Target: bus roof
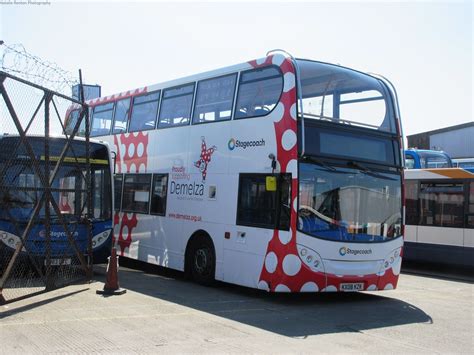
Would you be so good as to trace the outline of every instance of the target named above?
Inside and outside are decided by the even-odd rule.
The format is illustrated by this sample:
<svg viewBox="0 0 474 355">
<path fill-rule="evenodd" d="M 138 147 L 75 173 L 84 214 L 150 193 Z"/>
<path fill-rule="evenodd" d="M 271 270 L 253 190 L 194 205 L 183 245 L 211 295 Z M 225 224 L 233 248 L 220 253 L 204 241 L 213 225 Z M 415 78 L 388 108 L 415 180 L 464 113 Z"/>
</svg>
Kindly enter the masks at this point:
<svg viewBox="0 0 474 355">
<path fill-rule="evenodd" d="M 278 51 L 278 52 L 270 54 L 268 56 L 232 65 L 179 78 L 142 87 L 136 88 L 122 92 L 89 100 L 85 102 L 91 106 L 110 102 L 158 90 L 165 88 L 169 88 L 197 81 L 233 73 L 244 70 L 254 69 L 255 65 L 259 65 L 264 63 L 280 65 L 284 60 L 289 58 L 304 62 L 307 59 L 293 58 L 284 51 Z M 336 64 L 316 61 L 312 61 L 323 64 L 336 66 L 345 69 L 354 71 L 373 77 L 378 80 L 381 79 L 368 73 L 362 72 Z"/>
</svg>

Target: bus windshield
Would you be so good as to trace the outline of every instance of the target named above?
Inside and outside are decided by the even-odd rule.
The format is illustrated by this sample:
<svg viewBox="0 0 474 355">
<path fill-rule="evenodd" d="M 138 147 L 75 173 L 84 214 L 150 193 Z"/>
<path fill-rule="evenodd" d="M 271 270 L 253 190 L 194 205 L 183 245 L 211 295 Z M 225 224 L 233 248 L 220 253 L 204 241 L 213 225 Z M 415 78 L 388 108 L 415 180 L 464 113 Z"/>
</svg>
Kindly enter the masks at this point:
<svg viewBox="0 0 474 355">
<path fill-rule="evenodd" d="M 303 112 L 305 119 L 313 119 L 322 120 L 374 129 L 392 133 L 396 133 L 395 120 L 386 89 L 379 80 L 371 76 L 349 69 L 335 65 L 305 60 L 297 60 L 300 71 L 303 102 Z"/>
<path fill-rule="evenodd" d="M 358 163 L 347 164 L 351 167 L 339 167 L 326 164 L 321 162 L 320 164 L 301 162 L 300 167 L 299 185 L 300 201 L 298 212 L 298 229 L 304 233 L 317 238 L 338 241 L 365 242 L 378 242 L 392 239 L 401 236 L 401 180 L 399 174 L 377 172 L 362 168 Z"/>
<path fill-rule="evenodd" d="M 448 155 L 442 152 L 426 151 L 428 152 L 418 152 L 420 159 L 420 168 L 452 168 L 452 163 Z"/>
<path fill-rule="evenodd" d="M 0 212 L 0 219 L 5 220 L 14 219 L 18 221 L 27 221 L 31 216 L 38 201 L 44 198 L 42 185 L 39 178 L 34 174 L 29 163 L 23 165 L 18 163 L 7 168 L 4 179 L 8 180 L 9 190 L 0 190 L 0 201 L 2 205 Z M 87 192 L 85 185 L 85 178 L 86 170 L 85 165 L 82 169 L 68 164 L 61 166 L 52 185 L 54 198 L 63 217 L 76 220 L 86 216 L 87 212 L 86 202 Z M 110 174 L 108 166 L 104 167 L 92 165 L 92 187 L 93 219 L 98 220 L 111 219 L 111 209 L 109 196 L 110 192 Z M 45 210 L 44 205 L 39 212 L 39 219 L 45 218 Z M 54 221 L 56 215 L 52 206 L 50 210 L 51 217 Z"/>
<path fill-rule="evenodd" d="M 3 149 L 0 155 L 0 171 L 4 172 L 0 179 L 0 186 L 5 186 L 0 191 L 0 219 L 5 220 L 28 221 L 32 214 L 38 201 L 44 200 L 44 188 L 39 178 L 34 172 L 31 159 L 26 153 L 23 146 L 16 149 L 16 158 L 10 159 L 18 140 L 8 137 L 1 140 L 0 145 Z M 51 185 L 53 197 L 60 210 L 61 215 L 71 221 L 78 221 L 87 215 L 86 165 L 84 155 L 84 142 L 73 142 L 77 158 L 69 154 L 64 159 Z M 92 143 L 90 147 L 91 157 L 92 206 L 91 217 L 97 220 L 106 220 L 111 218 L 111 195 L 110 170 L 107 149 L 102 145 Z M 45 168 L 44 141 L 36 137 L 29 137 L 42 172 Z M 55 141 L 53 138 L 50 142 L 50 173 L 51 175 L 64 145 L 64 140 Z M 37 216 L 41 219 L 45 218 L 45 209 L 44 204 Z M 50 212 L 53 221 L 58 217 L 51 205 Z"/>
</svg>

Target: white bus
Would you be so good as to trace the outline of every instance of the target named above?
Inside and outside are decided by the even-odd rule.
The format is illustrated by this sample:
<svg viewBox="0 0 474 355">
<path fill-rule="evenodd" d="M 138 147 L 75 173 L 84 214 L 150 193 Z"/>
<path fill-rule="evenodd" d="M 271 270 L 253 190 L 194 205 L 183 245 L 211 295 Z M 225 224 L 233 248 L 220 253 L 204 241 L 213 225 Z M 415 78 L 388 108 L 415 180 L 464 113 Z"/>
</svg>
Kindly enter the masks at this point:
<svg viewBox="0 0 474 355">
<path fill-rule="evenodd" d="M 474 158 L 455 158 L 457 159 L 452 159 L 453 165 L 455 167 L 461 168 L 467 170 L 471 172 L 474 172 Z"/>
<path fill-rule="evenodd" d="M 283 53 L 275 52 L 260 59 L 168 82 L 153 85 L 89 101 L 91 112 L 92 135 L 109 142 L 116 152 L 115 201 L 115 236 L 120 255 L 187 272 L 200 283 L 209 284 L 215 279 L 274 292 L 356 291 L 396 288 L 400 270 L 403 227 L 402 184 L 402 132 L 395 90 L 387 80 L 336 65 L 294 58 Z"/>
<path fill-rule="evenodd" d="M 409 170 L 405 171 L 406 201 L 406 229 L 404 255 L 406 260 L 435 264 L 450 265 L 469 267 L 474 268 L 474 174 L 463 169 L 453 168 L 449 169 L 427 169 Z"/>
</svg>

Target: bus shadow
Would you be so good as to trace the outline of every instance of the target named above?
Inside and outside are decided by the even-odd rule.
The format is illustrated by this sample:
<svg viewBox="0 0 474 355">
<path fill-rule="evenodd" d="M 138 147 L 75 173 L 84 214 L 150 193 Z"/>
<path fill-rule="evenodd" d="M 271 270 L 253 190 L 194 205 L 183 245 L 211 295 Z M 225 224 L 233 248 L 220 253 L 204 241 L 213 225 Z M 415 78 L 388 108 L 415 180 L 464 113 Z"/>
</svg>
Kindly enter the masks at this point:
<svg viewBox="0 0 474 355">
<path fill-rule="evenodd" d="M 279 334 L 291 337 L 303 337 L 320 334 L 351 332 L 361 332 L 365 330 L 417 323 L 432 324 L 432 318 L 422 310 L 406 302 L 388 297 L 391 292 L 376 294 L 363 293 L 279 294 L 272 294 L 258 290 L 218 282 L 212 287 L 201 286 L 185 279 L 182 273 L 146 264 L 121 260 L 121 265 L 145 271 L 143 272 L 121 268 L 120 273 L 120 286 L 132 291 L 180 305 Z M 106 278 L 103 268 L 95 277 L 100 281 Z"/>
</svg>

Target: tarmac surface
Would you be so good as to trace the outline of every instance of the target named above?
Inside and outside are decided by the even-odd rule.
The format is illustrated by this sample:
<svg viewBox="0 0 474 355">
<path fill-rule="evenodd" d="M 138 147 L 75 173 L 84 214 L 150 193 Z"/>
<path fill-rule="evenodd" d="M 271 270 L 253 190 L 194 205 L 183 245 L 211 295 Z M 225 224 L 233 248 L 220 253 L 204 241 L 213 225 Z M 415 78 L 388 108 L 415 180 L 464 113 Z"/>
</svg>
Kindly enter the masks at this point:
<svg viewBox="0 0 474 355">
<path fill-rule="evenodd" d="M 397 289 L 392 291 L 353 293 L 305 294 L 272 294 L 221 283 L 213 287 L 204 287 L 185 280 L 180 273 L 147 267 L 147 272 L 122 267 L 119 273 L 120 285 L 128 291 L 124 295 L 107 297 L 96 295 L 96 289 L 102 289 L 105 278 L 105 268 L 99 265 L 93 283 L 70 286 L 5 305 L 0 307 L 0 353 L 258 353 L 474 353 L 474 287 L 473 282 L 402 273 Z"/>
</svg>

